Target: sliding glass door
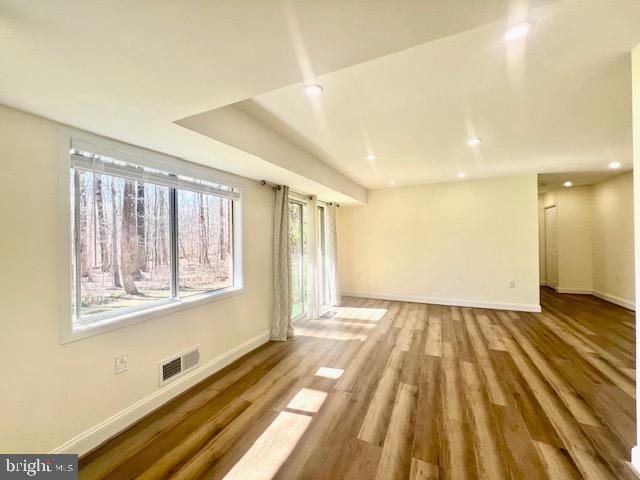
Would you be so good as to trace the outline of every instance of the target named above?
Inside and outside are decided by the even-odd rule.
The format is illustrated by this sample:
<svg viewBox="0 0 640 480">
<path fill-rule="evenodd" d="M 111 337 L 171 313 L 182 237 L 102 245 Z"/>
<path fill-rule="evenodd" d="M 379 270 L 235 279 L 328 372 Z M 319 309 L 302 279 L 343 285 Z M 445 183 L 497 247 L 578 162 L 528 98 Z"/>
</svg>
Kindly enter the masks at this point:
<svg viewBox="0 0 640 480">
<path fill-rule="evenodd" d="M 298 195 L 289 197 L 289 227 L 291 278 L 291 317 L 294 321 L 306 318 L 317 317 L 321 312 L 321 307 L 329 304 L 329 281 L 327 257 L 327 208 L 324 204 L 320 204 L 313 198 Z"/>
<path fill-rule="evenodd" d="M 304 203 L 290 199 L 289 204 L 289 221 L 291 261 L 291 318 L 295 320 L 304 317 L 306 313 L 306 285 L 307 281 L 306 276 L 306 246 L 305 223 L 305 212 L 306 208 Z"/>
</svg>

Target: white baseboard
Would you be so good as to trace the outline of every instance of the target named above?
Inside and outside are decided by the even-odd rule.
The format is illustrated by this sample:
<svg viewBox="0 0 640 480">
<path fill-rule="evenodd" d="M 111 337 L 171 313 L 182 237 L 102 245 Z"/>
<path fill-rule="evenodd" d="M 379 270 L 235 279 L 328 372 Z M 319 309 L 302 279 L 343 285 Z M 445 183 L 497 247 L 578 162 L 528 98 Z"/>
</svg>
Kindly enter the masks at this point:
<svg viewBox="0 0 640 480">
<path fill-rule="evenodd" d="M 565 288 L 562 287 L 553 287 L 556 291 L 557 292 L 563 294 L 593 294 L 593 291 L 588 289 Z"/>
<path fill-rule="evenodd" d="M 558 293 L 565 294 L 587 294 L 592 295 L 604 300 L 618 305 L 631 310 L 635 312 L 635 303 L 606 293 L 593 290 L 580 289 L 576 289 L 557 287 L 553 287 Z"/>
<path fill-rule="evenodd" d="M 625 462 L 627 466 L 630 470 L 635 476 L 636 478 L 640 479 L 640 471 L 630 462 Z"/>
<path fill-rule="evenodd" d="M 613 303 L 626 308 L 630 310 L 635 311 L 635 303 L 603 292 L 593 291 L 592 294 L 597 297 L 609 302 Z"/>
<path fill-rule="evenodd" d="M 631 462 L 626 462 L 631 471 L 640 479 L 640 448 L 637 446 L 633 446 L 631 453 Z"/>
<path fill-rule="evenodd" d="M 431 297 L 409 295 L 387 294 L 364 292 L 342 292 L 342 295 L 356 297 L 371 298 L 376 299 L 408 302 L 455 306 L 481 308 L 530 312 L 541 313 L 541 308 L 539 304 L 529 304 L 501 303 L 481 301 Z"/>
<path fill-rule="evenodd" d="M 82 455 L 92 450 L 107 440 L 177 396 L 211 375 L 220 370 L 245 354 L 259 347 L 269 340 L 269 331 L 265 331 L 195 369 L 173 382 L 159 389 L 130 406 L 66 442 L 52 451 L 51 453 L 75 453 Z"/>
</svg>

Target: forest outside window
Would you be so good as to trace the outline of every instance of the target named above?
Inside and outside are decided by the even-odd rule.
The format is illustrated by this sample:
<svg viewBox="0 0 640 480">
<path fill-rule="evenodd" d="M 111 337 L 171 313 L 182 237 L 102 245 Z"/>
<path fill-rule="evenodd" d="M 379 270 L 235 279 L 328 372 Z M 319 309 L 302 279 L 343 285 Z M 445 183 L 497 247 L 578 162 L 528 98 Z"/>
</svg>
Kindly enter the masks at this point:
<svg viewBox="0 0 640 480">
<path fill-rule="evenodd" d="M 192 301 L 239 288 L 240 279 L 235 271 L 236 261 L 234 213 L 240 198 L 239 192 L 230 187 L 114 159 L 84 151 L 71 150 L 72 266 L 72 288 L 73 331 L 85 330 L 157 309 Z"/>
</svg>

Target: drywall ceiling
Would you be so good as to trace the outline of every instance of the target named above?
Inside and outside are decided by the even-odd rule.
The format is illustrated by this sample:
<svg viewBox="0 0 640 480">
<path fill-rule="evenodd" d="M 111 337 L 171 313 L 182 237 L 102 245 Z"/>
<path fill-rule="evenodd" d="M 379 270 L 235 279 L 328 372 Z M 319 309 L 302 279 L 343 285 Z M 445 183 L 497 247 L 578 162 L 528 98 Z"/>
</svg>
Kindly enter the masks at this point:
<svg viewBox="0 0 640 480">
<path fill-rule="evenodd" d="M 591 185 L 625 173 L 625 171 L 615 170 L 608 169 L 604 171 L 563 172 L 542 174 L 538 175 L 538 189 L 539 193 L 544 193 L 559 188 L 563 188 L 566 181 L 571 181 L 573 187 Z"/>
<path fill-rule="evenodd" d="M 565 0 L 530 10 L 528 17 L 533 26 L 530 34 L 524 41 L 504 42 L 505 21 L 488 24 L 318 77 L 317 81 L 325 89 L 322 95 L 311 101 L 301 93 L 301 83 L 256 96 L 252 100 L 275 122 L 295 133 L 295 141 L 310 144 L 318 156 L 355 181 L 368 188 L 388 187 L 391 179 L 402 185 L 449 181 L 464 171 L 467 179 L 528 173 L 603 170 L 614 159 L 629 168 L 632 162 L 630 52 L 640 41 L 640 3 L 636 0 Z M 479 147 L 469 148 L 466 139 L 477 136 L 483 139 Z M 365 158 L 371 151 L 378 156 L 373 163 Z"/>
<path fill-rule="evenodd" d="M 320 0 L 185 0 L 177 1 L 141 0 L 126 2 L 95 0 L 0 0 L 0 102 L 90 131 L 253 178 L 265 178 L 337 200 L 363 199 L 367 193 L 355 183 L 320 165 L 311 170 L 322 173 L 312 179 L 303 167 L 287 168 L 271 158 L 263 158 L 186 129 L 174 123 L 178 119 L 243 100 L 305 80 L 481 26 L 501 18 L 503 24 L 526 17 L 526 10 L 517 5 L 540 6 L 552 1 L 466 0 Z M 339 186 L 350 182 L 349 193 L 345 194 Z"/>
</svg>

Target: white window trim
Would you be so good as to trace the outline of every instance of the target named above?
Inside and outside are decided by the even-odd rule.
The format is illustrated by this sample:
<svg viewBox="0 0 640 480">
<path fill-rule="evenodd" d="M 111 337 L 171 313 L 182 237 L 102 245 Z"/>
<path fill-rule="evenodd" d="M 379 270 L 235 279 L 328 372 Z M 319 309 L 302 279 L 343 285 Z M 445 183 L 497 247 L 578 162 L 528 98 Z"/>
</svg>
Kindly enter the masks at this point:
<svg viewBox="0 0 640 480">
<path fill-rule="evenodd" d="M 244 293 L 244 265 L 242 195 L 241 187 L 246 185 L 248 181 L 222 171 L 188 162 L 184 160 L 126 144 L 67 127 L 61 127 L 59 142 L 60 146 L 58 166 L 59 170 L 58 193 L 60 219 L 58 223 L 60 288 L 59 296 L 60 306 L 60 343 L 64 344 L 129 326 L 186 309 L 238 295 Z M 240 190 L 240 199 L 233 202 L 233 222 L 234 282 L 233 286 L 183 298 L 170 298 L 154 305 L 138 309 L 128 309 L 120 315 L 116 315 L 92 322 L 84 327 L 74 328 L 73 321 L 72 297 L 73 291 L 71 266 L 72 262 L 72 235 L 71 194 L 69 178 L 70 164 L 70 149 L 83 144 L 90 146 L 89 150 L 95 153 L 119 159 L 141 163 L 140 159 L 144 159 L 143 165 L 229 186 Z"/>
</svg>

